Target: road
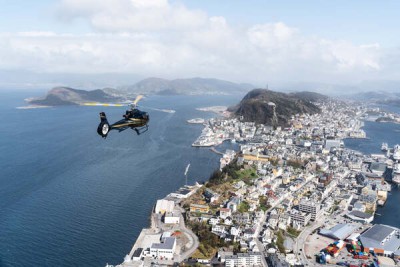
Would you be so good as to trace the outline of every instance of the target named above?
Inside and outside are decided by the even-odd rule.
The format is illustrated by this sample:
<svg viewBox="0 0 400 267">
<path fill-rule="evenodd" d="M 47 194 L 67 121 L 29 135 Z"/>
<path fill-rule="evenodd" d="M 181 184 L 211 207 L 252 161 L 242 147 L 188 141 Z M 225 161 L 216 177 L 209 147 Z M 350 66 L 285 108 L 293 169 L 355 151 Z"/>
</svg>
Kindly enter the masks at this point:
<svg viewBox="0 0 400 267">
<path fill-rule="evenodd" d="M 189 258 L 195 251 L 198 247 L 199 246 L 199 242 L 198 238 L 191 230 L 186 227 L 182 213 L 183 211 L 184 213 L 184 209 L 180 207 L 176 207 L 180 209 L 180 221 L 179 226 L 180 224 L 180 230 L 188 237 L 190 246 L 191 247 L 183 249 L 185 250 L 182 254 L 178 256 L 177 260 L 178 262 L 182 262 L 184 260 Z"/>
<path fill-rule="evenodd" d="M 296 243 L 294 247 L 295 248 L 294 252 L 296 256 L 300 258 L 301 263 L 307 266 L 314 266 L 314 264 L 308 260 L 307 256 L 305 253 L 305 244 L 308 237 L 311 233 L 323 224 L 323 219 L 321 222 L 321 220 L 313 223 L 312 225 L 305 228 L 296 239 Z"/>
<path fill-rule="evenodd" d="M 259 234 L 261 230 L 263 224 L 266 220 L 266 217 L 268 213 L 269 212 L 282 202 L 286 197 L 286 195 L 284 196 L 282 196 L 277 203 L 276 203 L 271 207 L 267 210 L 265 212 L 262 218 L 259 223 L 256 227 L 255 235 L 256 237 L 255 239 L 257 247 L 259 251 L 262 255 L 262 265 L 264 266 L 268 266 L 268 265 L 265 258 L 264 250 L 265 250 L 264 246 L 259 239 Z M 310 180 L 314 177 L 309 177 L 309 179 L 306 179 L 306 180 L 302 186 L 293 192 L 290 193 L 293 193 L 301 189 L 310 182 Z"/>
</svg>

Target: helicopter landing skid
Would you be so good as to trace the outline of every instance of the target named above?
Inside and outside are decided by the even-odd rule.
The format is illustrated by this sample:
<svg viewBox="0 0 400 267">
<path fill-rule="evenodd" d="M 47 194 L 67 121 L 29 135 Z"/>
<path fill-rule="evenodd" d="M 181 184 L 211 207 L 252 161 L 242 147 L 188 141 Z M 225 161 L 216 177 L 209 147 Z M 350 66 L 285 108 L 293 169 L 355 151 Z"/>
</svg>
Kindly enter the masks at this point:
<svg viewBox="0 0 400 267">
<path fill-rule="evenodd" d="M 146 127 L 136 128 L 132 128 L 137 134 L 138 135 L 139 135 L 147 131 L 148 131 L 148 126 L 144 126 Z"/>
</svg>

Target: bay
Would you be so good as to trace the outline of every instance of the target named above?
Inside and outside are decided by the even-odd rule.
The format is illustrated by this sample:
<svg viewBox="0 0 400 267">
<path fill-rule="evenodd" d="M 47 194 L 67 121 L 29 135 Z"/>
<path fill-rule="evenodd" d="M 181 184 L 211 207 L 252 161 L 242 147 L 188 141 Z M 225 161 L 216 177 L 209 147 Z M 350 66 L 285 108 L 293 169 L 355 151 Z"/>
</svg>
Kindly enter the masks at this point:
<svg viewBox="0 0 400 267">
<path fill-rule="evenodd" d="M 392 123 L 381 123 L 370 121 L 365 121 L 365 125 L 363 129 L 366 133 L 368 139 L 347 139 L 344 141 L 347 148 L 359 151 L 365 154 L 378 154 L 382 153 L 380 149 L 383 142 L 387 142 L 392 149 L 395 144 L 400 144 L 400 125 Z M 378 207 L 373 223 L 377 223 L 400 227 L 400 189 L 396 186 L 394 186 L 388 197 L 386 204 L 382 207 Z M 400 109 L 398 107 L 386 106 L 384 108 L 393 112 L 400 113 Z"/>
</svg>

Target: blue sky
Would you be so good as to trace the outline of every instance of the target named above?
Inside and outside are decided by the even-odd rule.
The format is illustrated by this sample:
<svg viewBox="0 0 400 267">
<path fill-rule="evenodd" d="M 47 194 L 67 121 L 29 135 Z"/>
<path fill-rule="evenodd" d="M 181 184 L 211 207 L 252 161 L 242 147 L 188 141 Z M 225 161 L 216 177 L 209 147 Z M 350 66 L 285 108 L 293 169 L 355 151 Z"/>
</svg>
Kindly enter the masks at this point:
<svg viewBox="0 0 400 267">
<path fill-rule="evenodd" d="M 157 76 L 168 78 L 203 76 L 227 79 L 244 82 L 263 83 L 267 81 L 295 81 L 338 82 L 362 81 L 367 79 L 382 80 L 400 80 L 396 73 L 400 63 L 400 41 L 398 12 L 400 8 L 400 1 L 346 1 L 342 0 L 328 1 L 273 1 L 251 0 L 244 1 L 216 0 L 169 1 L 165 0 L 111 0 L 105 1 L 83 0 L 66 0 L 10 1 L 1 0 L 0 19 L 0 71 L 26 71 L 44 74 L 65 73 L 95 74 L 100 73 L 131 73 L 140 77 Z"/>
<path fill-rule="evenodd" d="M 254 0 L 239 1 L 231 0 L 192 0 L 190 1 L 175 1 L 192 8 L 206 11 L 211 16 L 224 16 L 230 23 L 239 25 L 248 25 L 269 22 L 282 22 L 299 29 L 304 33 L 310 35 L 316 35 L 327 38 L 351 40 L 360 44 L 368 42 L 378 42 L 385 46 L 394 46 L 400 42 L 400 34 L 398 34 L 400 1 L 374 1 L 368 0 L 350 1 L 346 0 L 324 1 L 307 1 L 285 0 L 276 1 Z M 53 31 L 63 33 L 82 33 L 92 31 L 88 23 L 82 20 L 65 22 L 57 19 L 57 11 L 60 1 L 52 0 L 38 0 L 34 1 L 18 0 L 1 0 L 0 18 L 1 17 L 0 31 L 4 32 L 27 31 Z"/>
<path fill-rule="evenodd" d="M 361 0 L 357 1 L 339 0 L 300 1 L 292 0 L 267 1 L 259 0 L 237 1 L 227 0 L 198 0 L 194 1 L 184 1 L 186 5 L 194 8 L 207 9 L 209 14 L 217 16 L 220 15 L 226 16 L 230 21 L 235 22 L 251 24 L 280 21 L 299 29 L 306 34 L 311 35 L 316 35 L 327 38 L 352 40 L 357 43 L 374 42 L 379 42 L 387 46 L 392 46 L 399 42 L 400 38 L 400 34 L 398 34 L 399 21 L 400 1 L 381 1 Z"/>
</svg>

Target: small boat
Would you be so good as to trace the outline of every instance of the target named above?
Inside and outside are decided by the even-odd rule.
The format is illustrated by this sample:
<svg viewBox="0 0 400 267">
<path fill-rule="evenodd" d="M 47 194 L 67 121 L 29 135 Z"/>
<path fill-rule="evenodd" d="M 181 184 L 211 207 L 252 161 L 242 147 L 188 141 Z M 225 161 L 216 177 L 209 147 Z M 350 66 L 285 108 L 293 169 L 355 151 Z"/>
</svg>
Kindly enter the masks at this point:
<svg viewBox="0 0 400 267">
<path fill-rule="evenodd" d="M 385 152 L 388 151 L 388 145 L 385 141 L 383 144 L 382 142 L 381 150 Z"/>
<path fill-rule="evenodd" d="M 392 182 L 398 185 L 400 184 L 400 163 L 397 162 L 393 167 L 392 174 Z"/>
<path fill-rule="evenodd" d="M 400 160 L 400 145 L 396 144 L 394 147 L 393 152 L 393 159 L 396 160 Z"/>
</svg>

